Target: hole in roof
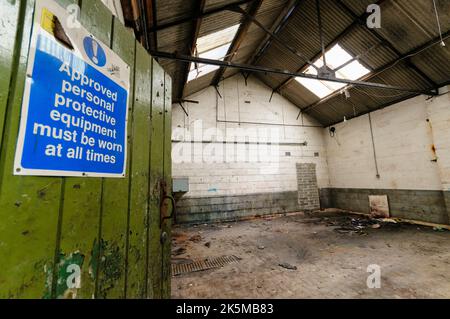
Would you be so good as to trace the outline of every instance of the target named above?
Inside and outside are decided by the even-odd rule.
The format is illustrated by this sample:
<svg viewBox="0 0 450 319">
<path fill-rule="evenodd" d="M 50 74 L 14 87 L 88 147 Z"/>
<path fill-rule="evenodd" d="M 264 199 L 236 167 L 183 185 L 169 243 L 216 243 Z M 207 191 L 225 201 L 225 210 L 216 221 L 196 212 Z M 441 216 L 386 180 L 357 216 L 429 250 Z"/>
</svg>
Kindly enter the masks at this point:
<svg viewBox="0 0 450 319">
<path fill-rule="evenodd" d="M 326 54 L 327 66 L 334 70 L 338 69 L 336 72 L 336 77 L 341 79 L 352 80 L 357 80 L 371 72 L 365 67 L 355 58 L 345 50 L 338 44 L 336 44 L 324 54 Z M 297 81 L 313 93 L 319 98 L 323 98 L 338 90 L 344 88 L 348 84 L 342 83 L 296 77 L 296 82 Z M 311 66 L 306 69 L 305 74 L 317 75 L 317 70 Z M 322 56 L 312 63 L 319 68 L 323 66 L 323 56 Z"/>
<path fill-rule="evenodd" d="M 223 60 L 227 54 L 229 48 L 239 28 L 239 24 L 238 24 L 199 38 L 198 37 L 196 44 L 197 53 L 198 57 L 203 58 L 217 60 Z M 205 75 L 215 70 L 219 69 L 220 66 L 191 63 L 188 78 L 188 82 Z"/>
</svg>

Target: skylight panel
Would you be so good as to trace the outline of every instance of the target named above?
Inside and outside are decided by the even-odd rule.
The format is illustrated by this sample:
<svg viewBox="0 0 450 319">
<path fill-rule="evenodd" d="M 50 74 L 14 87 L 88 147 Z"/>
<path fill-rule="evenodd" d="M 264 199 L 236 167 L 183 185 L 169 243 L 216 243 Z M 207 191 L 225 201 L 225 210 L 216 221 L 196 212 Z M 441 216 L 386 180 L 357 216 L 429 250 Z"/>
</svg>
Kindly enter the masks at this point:
<svg viewBox="0 0 450 319">
<path fill-rule="evenodd" d="M 198 38 L 196 45 L 197 47 L 197 52 L 200 54 L 208 51 L 224 44 L 232 42 L 237 31 L 239 27 L 239 24 L 229 27 L 208 35 Z"/>
<path fill-rule="evenodd" d="M 225 57 L 231 44 L 232 43 L 228 43 L 213 49 L 200 54 L 199 56 L 202 58 L 208 59 L 212 59 L 221 60 Z"/>
<path fill-rule="evenodd" d="M 354 58 L 339 45 L 338 44 L 325 53 L 326 55 L 327 65 L 332 68 L 335 69 Z M 322 64 L 323 66 L 323 61 Z"/>
<path fill-rule="evenodd" d="M 348 62 L 348 64 L 340 69 L 336 72 L 336 77 L 341 79 L 356 80 L 371 72 L 357 60 L 350 62 L 354 58 L 338 44 L 337 44 L 325 53 L 326 54 L 327 66 L 333 69 L 336 69 Z M 298 77 L 295 79 L 318 97 L 323 98 L 338 90 L 344 88 L 347 84 L 343 83 L 310 79 Z M 317 70 L 311 66 L 306 69 L 305 73 L 313 75 L 317 75 Z M 323 55 L 314 62 L 315 66 L 319 68 L 323 66 Z"/>
<path fill-rule="evenodd" d="M 239 24 L 202 37 L 197 40 L 196 47 L 198 56 L 201 58 L 217 60 L 222 60 L 224 59 L 239 28 Z M 191 63 L 188 78 L 188 82 L 205 75 L 219 68 L 219 66 L 200 64 Z"/>
<path fill-rule="evenodd" d="M 219 68 L 219 66 L 212 65 L 200 64 L 191 63 L 190 70 L 188 77 L 188 82 L 195 79 L 207 74 Z M 200 55 L 202 58 L 218 60 L 223 60 L 227 53 L 231 43 L 226 44 L 206 52 Z"/>
<path fill-rule="evenodd" d="M 369 70 L 365 67 L 358 61 L 353 61 L 338 71 L 338 74 L 342 74 L 343 77 L 349 79 L 355 80 L 360 78 L 370 73 L 370 70 Z"/>
<path fill-rule="evenodd" d="M 296 80 L 305 87 L 313 93 L 320 98 L 324 98 L 331 93 L 333 91 L 320 81 L 312 79 L 304 78 L 297 78 Z"/>
</svg>

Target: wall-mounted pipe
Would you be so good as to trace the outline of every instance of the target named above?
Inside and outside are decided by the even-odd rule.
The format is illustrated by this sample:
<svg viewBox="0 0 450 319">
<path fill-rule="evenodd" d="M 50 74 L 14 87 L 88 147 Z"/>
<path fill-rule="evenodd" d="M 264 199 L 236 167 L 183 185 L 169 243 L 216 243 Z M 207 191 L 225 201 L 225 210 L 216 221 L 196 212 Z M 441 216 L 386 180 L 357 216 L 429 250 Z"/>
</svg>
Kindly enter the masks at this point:
<svg viewBox="0 0 450 319">
<path fill-rule="evenodd" d="M 373 128 L 372 126 L 371 113 L 368 113 L 369 124 L 370 128 L 371 137 L 373 153 L 374 160 L 376 172 L 376 176 L 379 180 L 380 177 L 378 165 L 377 158 L 376 150 L 374 140 Z"/>
</svg>

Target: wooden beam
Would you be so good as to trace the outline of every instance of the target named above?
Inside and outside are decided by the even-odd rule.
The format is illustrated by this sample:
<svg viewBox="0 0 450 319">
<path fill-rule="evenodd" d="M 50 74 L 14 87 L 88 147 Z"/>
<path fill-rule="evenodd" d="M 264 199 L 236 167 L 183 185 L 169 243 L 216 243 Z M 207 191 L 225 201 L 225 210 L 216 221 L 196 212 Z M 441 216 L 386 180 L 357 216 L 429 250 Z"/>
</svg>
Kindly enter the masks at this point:
<svg viewBox="0 0 450 319">
<path fill-rule="evenodd" d="M 137 17 L 138 13 L 137 10 L 134 10 L 131 0 L 121 0 L 121 4 L 125 22 L 125 26 L 130 27 L 135 27 L 135 21 L 137 20 L 138 16 Z"/>
<path fill-rule="evenodd" d="M 144 12 L 146 16 L 147 26 L 147 30 L 148 34 L 147 35 L 148 39 L 147 40 L 149 44 L 150 48 L 150 50 L 157 50 L 156 45 L 155 38 L 156 40 L 156 34 L 153 34 L 153 38 L 148 31 L 149 29 L 153 27 L 154 21 L 154 10 L 153 1 L 151 0 L 144 0 Z"/>
<path fill-rule="evenodd" d="M 263 0 L 256 0 L 250 4 L 247 12 L 249 16 L 247 16 L 243 17 L 243 21 L 240 26 L 236 35 L 234 38 L 225 58 L 224 57 L 224 61 L 232 61 L 247 33 L 252 21 L 249 17 L 255 17 L 262 4 Z M 212 81 L 212 85 L 216 86 L 220 81 L 225 71 L 225 67 L 221 67 L 216 73 Z"/>
<path fill-rule="evenodd" d="M 197 0 L 196 11 L 195 19 L 193 21 L 191 35 L 192 33 L 187 49 L 187 53 L 189 56 L 193 56 L 196 48 L 196 44 L 200 30 L 201 25 L 202 21 L 202 14 L 205 8 L 206 0 Z M 184 66 L 183 77 L 178 94 L 178 99 L 181 100 L 184 94 L 185 87 L 188 79 L 190 68 L 190 63 L 185 63 Z"/>
<path fill-rule="evenodd" d="M 152 7 L 148 10 L 149 12 L 149 16 L 148 22 L 152 28 L 157 26 L 157 13 L 156 0 L 146 0 L 147 2 L 147 7 Z M 156 51 L 158 48 L 158 41 L 157 32 L 153 32 L 153 36 L 151 42 L 150 40 L 151 47 L 155 49 Z M 151 16 L 150 14 L 151 11 Z"/>
</svg>

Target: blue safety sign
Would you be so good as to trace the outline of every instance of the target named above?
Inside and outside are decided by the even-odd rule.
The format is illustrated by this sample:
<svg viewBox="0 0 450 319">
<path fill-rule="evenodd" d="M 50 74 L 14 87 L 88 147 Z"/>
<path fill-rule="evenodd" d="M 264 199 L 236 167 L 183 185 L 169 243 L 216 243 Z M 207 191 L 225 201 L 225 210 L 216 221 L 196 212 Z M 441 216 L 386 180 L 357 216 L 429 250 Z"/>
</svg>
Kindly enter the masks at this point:
<svg viewBox="0 0 450 319">
<path fill-rule="evenodd" d="M 42 175 L 81 176 L 109 176 L 113 177 L 124 176 L 126 159 L 126 140 L 128 90 L 95 66 L 105 66 L 107 57 L 100 43 L 91 37 L 84 37 L 83 44 L 85 55 L 92 61 L 89 63 L 49 35 L 42 31 L 37 37 L 31 76 L 29 75 L 22 115 L 15 169 L 16 174 Z"/>
<path fill-rule="evenodd" d="M 93 63 L 100 67 L 104 66 L 106 63 L 106 55 L 100 44 L 94 39 L 93 38 L 88 36 L 84 38 L 83 43 L 84 48 L 87 55 Z"/>
</svg>

